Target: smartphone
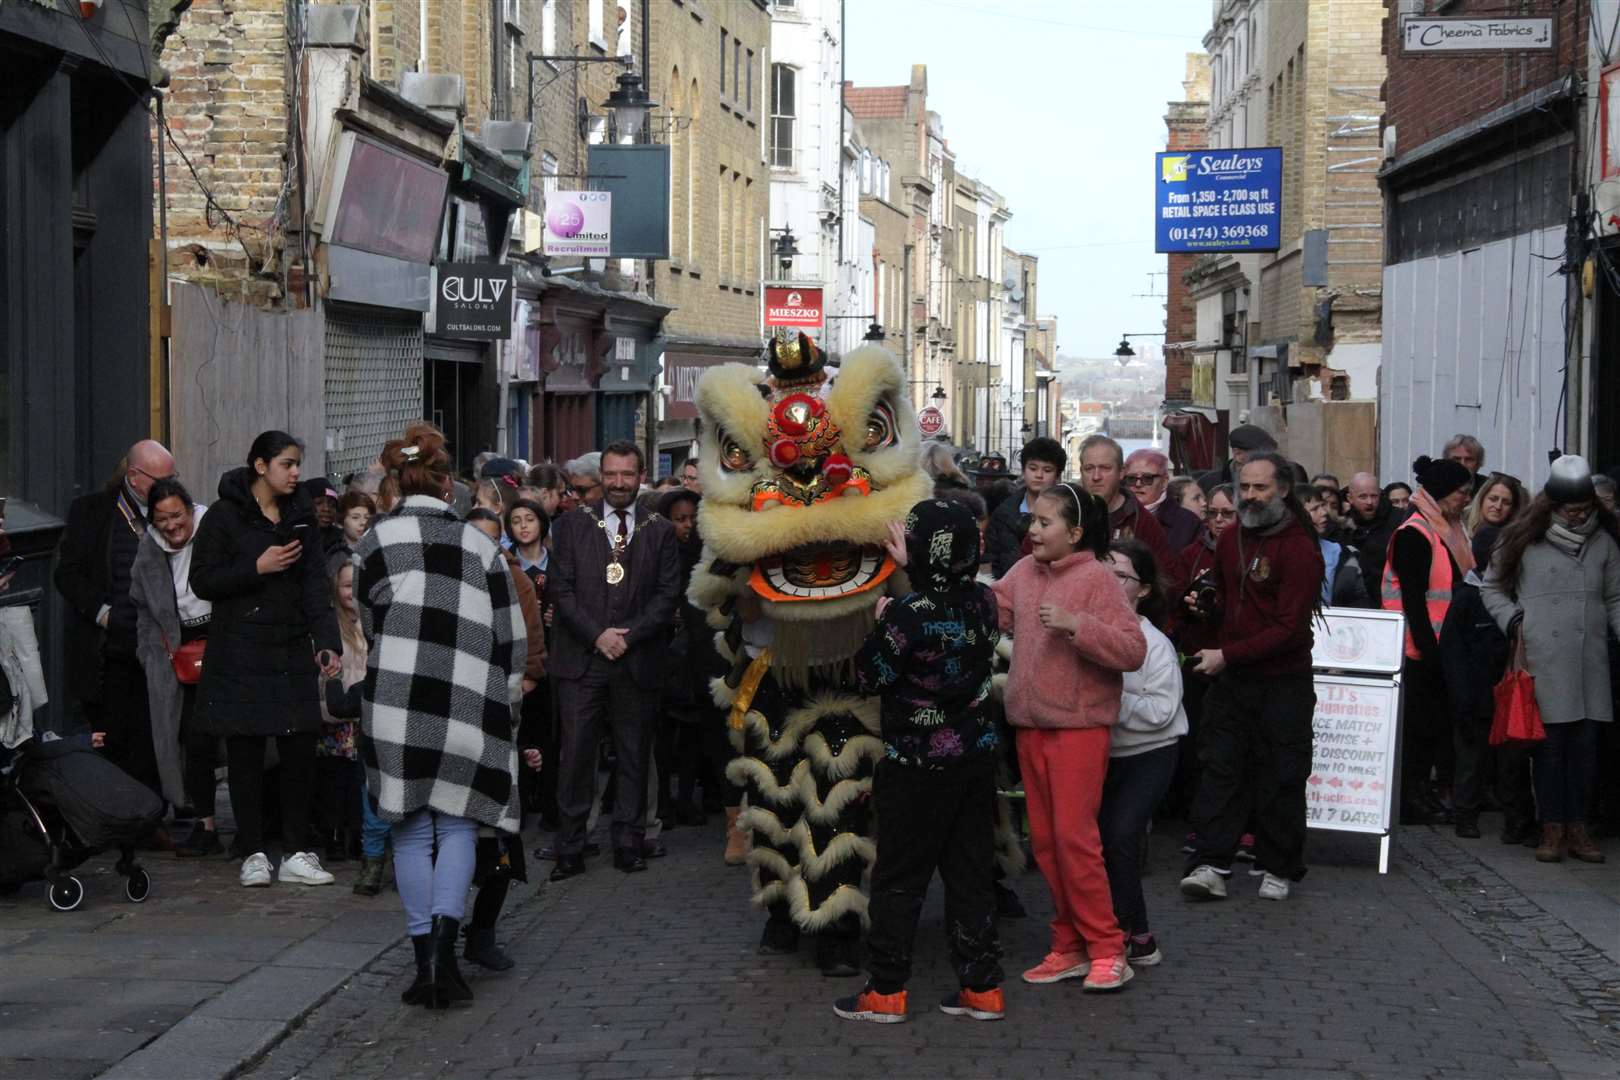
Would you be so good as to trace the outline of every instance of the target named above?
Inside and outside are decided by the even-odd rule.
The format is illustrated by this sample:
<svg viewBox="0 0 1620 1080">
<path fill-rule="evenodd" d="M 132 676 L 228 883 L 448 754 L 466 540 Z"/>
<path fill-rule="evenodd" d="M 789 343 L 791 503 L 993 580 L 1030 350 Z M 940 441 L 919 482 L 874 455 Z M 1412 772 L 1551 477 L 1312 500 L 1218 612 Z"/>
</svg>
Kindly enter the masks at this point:
<svg viewBox="0 0 1620 1080">
<path fill-rule="evenodd" d="M 24 560 L 22 556 L 14 556 L 0 560 L 0 579 L 14 573 L 21 568 Z"/>
</svg>

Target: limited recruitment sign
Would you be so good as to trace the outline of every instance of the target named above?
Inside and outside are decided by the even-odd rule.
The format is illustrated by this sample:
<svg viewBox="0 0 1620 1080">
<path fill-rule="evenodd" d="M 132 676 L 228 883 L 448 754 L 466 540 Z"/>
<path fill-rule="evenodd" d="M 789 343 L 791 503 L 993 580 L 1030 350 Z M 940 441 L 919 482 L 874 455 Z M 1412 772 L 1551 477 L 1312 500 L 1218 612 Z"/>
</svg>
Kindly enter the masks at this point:
<svg viewBox="0 0 1620 1080">
<path fill-rule="evenodd" d="M 1156 251 L 1160 253 L 1212 253 L 1277 251 L 1281 245 L 1282 147 L 1166 151 L 1156 155 Z"/>
</svg>

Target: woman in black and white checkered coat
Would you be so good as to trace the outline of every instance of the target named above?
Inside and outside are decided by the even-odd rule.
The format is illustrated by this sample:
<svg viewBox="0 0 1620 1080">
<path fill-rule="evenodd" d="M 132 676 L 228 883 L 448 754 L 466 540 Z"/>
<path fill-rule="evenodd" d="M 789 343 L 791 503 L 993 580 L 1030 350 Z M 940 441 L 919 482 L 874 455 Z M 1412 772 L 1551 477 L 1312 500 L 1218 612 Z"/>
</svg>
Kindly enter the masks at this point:
<svg viewBox="0 0 1620 1080">
<path fill-rule="evenodd" d="M 382 462 L 399 483 L 404 499 L 363 538 L 355 553 L 357 598 L 370 613 L 372 638 L 361 713 L 368 786 L 382 818 L 392 823 L 396 877 L 417 959 L 417 978 L 402 1000 L 434 1009 L 472 999 L 455 961 L 456 938 L 475 866 L 476 833 L 480 824 L 515 834 L 520 827 L 513 723 L 526 651 L 525 626 L 504 559 L 490 538 L 453 516 L 450 464 L 440 431 L 420 423 L 384 448 Z"/>
</svg>

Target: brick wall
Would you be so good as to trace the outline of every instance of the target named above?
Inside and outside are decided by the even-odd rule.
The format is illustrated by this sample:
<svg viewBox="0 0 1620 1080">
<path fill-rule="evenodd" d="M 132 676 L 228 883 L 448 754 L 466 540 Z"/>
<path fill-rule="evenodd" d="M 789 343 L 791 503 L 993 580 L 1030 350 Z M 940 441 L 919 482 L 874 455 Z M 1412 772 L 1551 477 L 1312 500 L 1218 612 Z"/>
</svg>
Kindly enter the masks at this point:
<svg viewBox="0 0 1620 1080">
<path fill-rule="evenodd" d="M 275 283 L 246 277 L 272 256 L 280 235 L 271 223 L 285 179 L 288 136 L 286 25 L 283 0 L 196 0 L 166 43 L 159 61 L 172 73 L 164 114 L 174 139 L 196 170 L 200 185 L 172 144 L 155 134 L 164 156 L 168 188 L 168 239 L 171 274 L 214 287 L 228 296 L 266 304 L 278 295 Z M 238 224 L 234 233 L 207 204 L 203 184 L 212 192 L 215 200 Z"/>
<path fill-rule="evenodd" d="M 1589 4 L 1555 0 L 1529 0 L 1513 5 L 1515 15 L 1555 18 L 1555 49 L 1547 53 L 1512 53 L 1499 56 L 1442 54 L 1414 55 L 1402 52 L 1398 16 L 1413 5 L 1397 0 L 1385 0 L 1386 15 L 1382 38 L 1388 69 L 1385 97 L 1385 124 L 1397 127 L 1397 156 L 1408 153 L 1435 138 L 1565 77 L 1573 64 L 1584 74 L 1586 61 L 1586 21 Z M 1506 6 L 1499 0 L 1458 0 L 1441 14 L 1448 17 L 1475 14 L 1502 15 Z"/>
<path fill-rule="evenodd" d="M 691 122 L 682 130 L 671 132 L 672 166 L 678 173 L 672 212 L 691 221 L 688 229 L 677 219 L 675 258 L 654 265 L 656 298 L 677 307 L 665 321 L 666 328 L 678 334 L 743 339 L 759 338 L 759 300 L 757 287 L 767 235 L 770 172 L 763 159 L 762 134 L 769 116 L 770 19 L 766 8 L 755 0 L 690 4 L 675 0 L 652 0 L 651 95 L 666 107 L 675 102 Z M 743 94 L 734 101 L 729 70 L 724 95 L 720 94 L 721 31 L 729 42 L 741 41 L 754 54 L 753 108 L 746 106 L 746 74 Z"/>
<path fill-rule="evenodd" d="M 1192 298 L 1184 277 L 1199 257 L 1191 254 L 1172 254 L 1167 256 L 1167 286 L 1165 323 L 1167 343 L 1188 342 L 1196 339 L 1196 303 Z M 1207 102 L 1172 102 L 1166 119 L 1168 131 L 1167 150 L 1200 149 L 1206 146 Z M 1172 401 L 1190 401 L 1192 394 L 1192 353 L 1182 349 L 1166 349 L 1165 399 Z"/>
</svg>

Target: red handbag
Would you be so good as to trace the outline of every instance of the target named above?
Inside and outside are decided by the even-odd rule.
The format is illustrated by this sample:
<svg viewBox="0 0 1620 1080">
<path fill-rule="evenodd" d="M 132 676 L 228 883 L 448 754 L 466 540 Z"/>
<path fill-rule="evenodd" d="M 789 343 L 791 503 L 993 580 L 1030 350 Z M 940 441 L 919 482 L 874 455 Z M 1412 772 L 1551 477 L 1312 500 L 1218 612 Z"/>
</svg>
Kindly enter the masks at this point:
<svg viewBox="0 0 1620 1080">
<path fill-rule="evenodd" d="M 1492 725 L 1489 736 L 1489 745 L 1496 746 L 1511 742 L 1538 742 L 1545 739 L 1545 731 L 1534 691 L 1535 679 L 1526 669 L 1525 652 L 1521 632 L 1515 634 L 1514 646 L 1506 672 L 1494 690 L 1494 709 Z"/>
<path fill-rule="evenodd" d="M 160 629 L 160 636 L 178 682 L 183 685 L 195 685 L 200 682 L 207 638 L 199 638 L 182 644 L 176 649 L 171 650 L 165 634 Z"/>
</svg>

